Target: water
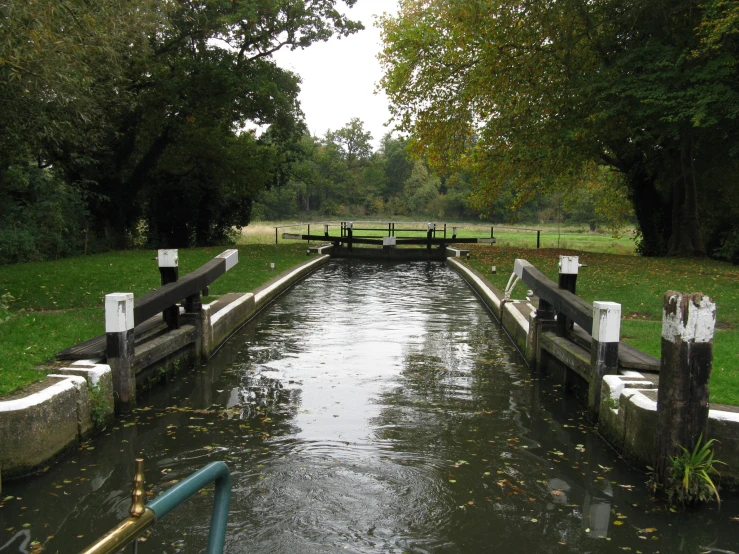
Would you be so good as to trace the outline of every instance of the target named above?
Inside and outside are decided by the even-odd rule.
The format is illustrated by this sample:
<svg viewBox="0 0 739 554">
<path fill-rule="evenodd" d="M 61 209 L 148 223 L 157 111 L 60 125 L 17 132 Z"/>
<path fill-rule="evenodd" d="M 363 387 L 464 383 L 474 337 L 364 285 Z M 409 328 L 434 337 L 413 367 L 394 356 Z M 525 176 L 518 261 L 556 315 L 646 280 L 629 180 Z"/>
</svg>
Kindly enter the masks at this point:
<svg viewBox="0 0 739 554">
<path fill-rule="evenodd" d="M 555 384 L 531 373 L 483 306 L 458 276 L 441 264 L 378 265 L 336 261 L 318 271 L 266 310 L 230 341 L 204 369 L 184 375 L 140 398 L 141 410 L 36 477 L 6 484 L 0 509 L 0 552 L 77 552 L 127 516 L 134 457 L 144 454 L 148 489 L 154 496 L 209 462 L 223 459 L 233 472 L 233 491 L 226 551 L 231 553 L 408 552 L 699 552 L 739 551 L 739 503 L 727 496 L 719 512 L 714 505 L 685 513 L 671 513 L 648 498 L 644 475 L 621 462 L 587 422 L 582 409 Z M 195 498 L 158 524 L 138 552 L 201 552 L 205 548 L 213 490 Z"/>
</svg>

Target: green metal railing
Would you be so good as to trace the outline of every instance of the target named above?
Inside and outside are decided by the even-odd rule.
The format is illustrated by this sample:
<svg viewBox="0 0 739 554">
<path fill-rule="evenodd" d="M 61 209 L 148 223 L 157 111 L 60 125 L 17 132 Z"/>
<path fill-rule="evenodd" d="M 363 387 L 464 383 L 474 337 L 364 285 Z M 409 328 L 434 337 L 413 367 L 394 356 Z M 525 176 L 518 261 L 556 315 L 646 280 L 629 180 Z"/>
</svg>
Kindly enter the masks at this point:
<svg viewBox="0 0 739 554">
<path fill-rule="evenodd" d="M 208 485 L 215 482 L 215 495 L 206 554 L 223 554 L 231 492 L 231 475 L 225 462 L 214 462 L 202 468 L 163 493 L 147 505 L 143 506 L 143 459 L 137 459 L 137 470 L 134 479 L 133 502 L 130 510 L 131 516 L 122 522 L 97 541 L 85 549 L 79 554 L 115 554 L 132 542 L 136 551 L 137 539 L 144 531 L 169 514 L 189 498 Z"/>
</svg>

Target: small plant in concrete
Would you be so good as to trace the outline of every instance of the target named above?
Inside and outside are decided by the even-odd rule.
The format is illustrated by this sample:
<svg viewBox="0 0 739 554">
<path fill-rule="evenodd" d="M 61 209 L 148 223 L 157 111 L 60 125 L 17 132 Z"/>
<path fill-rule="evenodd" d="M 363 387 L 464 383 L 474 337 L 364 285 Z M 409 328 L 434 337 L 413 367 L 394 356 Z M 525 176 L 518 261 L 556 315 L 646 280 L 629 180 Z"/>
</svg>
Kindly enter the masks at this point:
<svg viewBox="0 0 739 554">
<path fill-rule="evenodd" d="M 712 446 L 716 439 L 711 439 L 703 443 L 701 434 L 698 439 L 695 448 L 691 451 L 681 446 L 682 452 L 679 456 L 670 457 L 670 482 L 666 492 L 668 496 L 668 500 L 671 504 L 684 506 L 701 502 L 707 502 L 714 498 L 720 505 L 720 498 L 718 488 L 712 479 L 712 475 L 720 475 L 714 466 L 724 463 L 714 458 L 714 451 Z"/>
<path fill-rule="evenodd" d="M 91 409 L 91 416 L 93 420 L 98 427 L 102 427 L 105 423 L 108 416 L 112 413 L 112 409 L 108 402 L 105 394 L 102 388 L 99 384 L 89 385 L 89 393 Z"/>
</svg>

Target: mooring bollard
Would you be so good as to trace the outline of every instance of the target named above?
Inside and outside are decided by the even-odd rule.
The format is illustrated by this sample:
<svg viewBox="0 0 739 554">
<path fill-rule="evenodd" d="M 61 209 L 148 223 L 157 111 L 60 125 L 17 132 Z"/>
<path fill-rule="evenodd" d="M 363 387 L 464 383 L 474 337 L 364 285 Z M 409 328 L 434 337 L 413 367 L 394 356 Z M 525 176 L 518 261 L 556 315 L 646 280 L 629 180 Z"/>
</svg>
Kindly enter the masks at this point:
<svg viewBox="0 0 739 554">
<path fill-rule="evenodd" d="M 657 403 L 656 456 L 655 467 L 658 479 L 662 485 L 666 485 L 670 467 L 669 457 L 679 454 L 681 446 L 692 451 L 699 437 L 704 431 L 707 422 L 709 409 L 709 396 L 708 383 L 712 369 L 712 342 L 715 324 L 715 305 L 710 298 L 700 293 L 684 294 L 674 291 L 669 291 L 664 295 L 661 361 Z"/>
<path fill-rule="evenodd" d="M 115 403 L 117 413 L 129 413 L 135 405 L 136 397 L 135 377 L 133 373 L 132 365 L 134 357 L 134 318 L 133 314 L 134 302 L 133 293 L 113 293 L 105 296 L 106 358 L 112 372 Z"/>
<path fill-rule="evenodd" d="M 596 301 L 593 304 L 593 321 L 591 349 L 591 376 L 588 394 L 588 407 L 591 418 L 595 421 L 598 419 L 603 376 L 607 374 L 616 374 L 618 370 L 621 312 L 621 307 L 620 303 Z"/>
<path fill-rule="evenodd" d="M 158 263 L 162 286 L 173 282 L 177 282 L 178 278 L 178 249 L 160 249 L 158 252 Z M 176 304 L 163 311 L 163 317 L 169 330 L 179 329 L 179 308 Z"/>
</svg>

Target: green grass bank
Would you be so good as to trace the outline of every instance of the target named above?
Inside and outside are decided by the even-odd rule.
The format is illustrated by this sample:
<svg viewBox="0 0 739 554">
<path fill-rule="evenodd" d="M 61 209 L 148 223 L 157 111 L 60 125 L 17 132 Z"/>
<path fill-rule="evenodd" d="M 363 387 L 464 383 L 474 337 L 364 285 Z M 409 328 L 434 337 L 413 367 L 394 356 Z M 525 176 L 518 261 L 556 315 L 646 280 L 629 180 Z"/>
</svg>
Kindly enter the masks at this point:
<svg viewBox="0 0 739 554">
<path fill-rule="evenodd" d="M 136 298 L 161 286 L 155 250 L 131 250 L 45 262 L 0 266 L 0 295 L 8 292 L 16 299 L 10 303 L 9 317 L 0 327 L 0 398 L 20 388 L 43 378 L 51 367 L 55 353 L 75 344 L 104 333 L 104 295 L 113 292 L 133 292 Z M 230 292 L 248 292 L 268 281 L 278 273 L 306 260 L 305 246 L 298 244 L 265 245 L 239 245 L 239 263 L 210 286 L 211 298 Z M 229 247 L 180 249 L 180 276 L 196 269 Z M 275 263 L 275 271 L 270 270 L 269 263 Z"/>
<path fill-rule="evenodd" d="M 472 245 L 470 265 L 488 277 L 493 284 L 503 291 L 512 272 L 514 260 L 518 258 L 526 259 L 556 282 L 558 278 L 558 255 L 579 255 L 580 263 L 588 265 L 580 269 L 577 285 L 577 294 L 590 303 L 596 300 L 619 302 L 622 306 L 621 340 L 656 357 L 660 358 L 663 296 L 666 291 L 701 292 L 710 296 L 717 305 L 717 323 L 714 338 L 714 361 L 710 387 L 711 401 L 739 407 L 739 267 L 725 262 L 710 260 L 664 258 L 644 258 L 631 255 L 620 255 L 572 250 L 544 249 L 524 249 L 511 247 Z M 525 296 L 526 284 L 519 283 L 513 294 L 514 299 Z M 491 273 L 493 264 L 497 270 L 496 274 Z"/>
</svg>

